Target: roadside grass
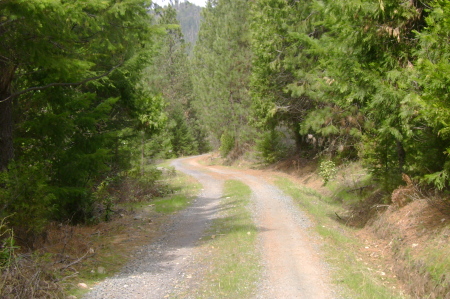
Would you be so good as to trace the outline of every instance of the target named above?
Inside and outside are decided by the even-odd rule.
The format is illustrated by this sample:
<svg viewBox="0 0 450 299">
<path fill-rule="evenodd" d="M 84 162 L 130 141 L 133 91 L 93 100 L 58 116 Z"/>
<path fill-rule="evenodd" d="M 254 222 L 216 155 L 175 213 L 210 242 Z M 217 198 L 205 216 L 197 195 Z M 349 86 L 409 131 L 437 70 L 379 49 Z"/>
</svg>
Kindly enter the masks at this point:
<svg viewBox="0 0 450 299">
<path fill-rule="evenodd" d="M 207 235 L 203 240 L 202 250 L 208 257 L 208 268 L 203 280 L 197 291 L 198 298 L 250 298 L 255 291 L 257 286 L 256 283 L 260 273 L 260 255 L 256 248 L 257 236 L 257 228 L 252 220 L 251 214 L 247 207 L 250 201 L 251 191 L 248 186 L 239 181 L 233 180 L 225 181 L 224 192 L 225 196 L 221 204 L 221 214 L 219 218 L 215 220 Z"/>
<path fill-rule="evenodd" d="M 198 194 L 201 185 L 193 178 L 184 174 L 172 172 L 174 173 L 164 177 L 164 181 L 174 193 L 165 197 L 141 202 L 131 202 L 119 204 L 116 208 L 123 211 L 123 216 L 115 218 L 109 222 L 101 223 L 95 226 L 85 228 L 78 232 L 78 237 L 83 239 L 78 241 L 87 244 L 92 254 L 88 254 L 86 259 L 76 266 L 76 278 L 69 279 L 66 284 L 67 294 L 80 298 L 90 290 L 77 287 L 77 283 L 84 283 L 90 288 L 104 279 L 118 272 L 128 261 L 141 253 L 139 249 L 142 245 L 149 243 L 158 236 L 159 228 L 168 218 L 170 214 L 175 213 L 187 207 L 193 198 Z"/>
<path fill-rule="evenodd" d="M 293 198 L 300 208 L 305 209 L 309 214 L 313 216 L 315 224 L 315 229 L 324 240 L 323 245 L 327 260 L 332 268 L 332 273 L 336 284 L 342 287 L 342 291 L 345 298 L 367 298 L 379 299 L 406 298 L 391 287 L 387 286 L 389 279 L 378 273 L 377 269 L 371 269 L 370 265 L 366 265 L 358 255 L 358 249 L 366 246 L 358 238 L 352 235 L 356 230 L 345 226 L 336 220 L 336 214 L 344 211 L 342 207 L 331 199 L 323 196 L 311 189 L 299 185 L 284 177 L 278 177 L 275 182 L 278 187 Z"/>
</svg>

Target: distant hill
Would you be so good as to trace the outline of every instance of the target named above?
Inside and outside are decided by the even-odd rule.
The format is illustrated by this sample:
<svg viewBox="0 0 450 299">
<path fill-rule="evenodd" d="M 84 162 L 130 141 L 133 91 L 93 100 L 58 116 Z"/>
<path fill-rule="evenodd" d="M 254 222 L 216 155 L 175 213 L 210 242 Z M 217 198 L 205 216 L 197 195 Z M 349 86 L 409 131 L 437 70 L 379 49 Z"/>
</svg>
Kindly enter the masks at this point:
<svg viewBox="0 0 450 299">
<path fill-rule="evenodd" d="M 186 42 L 190 44 L 189 48 L 189 52 L 191 52 L 197 40 L 201 19 L 201 13 L 202 7 L 196 5 L 189 2 L 181 2 L 175 1 L 174 7 L 176 8 L 177 12 L 177 19 L 179 20 L 182 32 L 184 36 Z"/>
</svg>

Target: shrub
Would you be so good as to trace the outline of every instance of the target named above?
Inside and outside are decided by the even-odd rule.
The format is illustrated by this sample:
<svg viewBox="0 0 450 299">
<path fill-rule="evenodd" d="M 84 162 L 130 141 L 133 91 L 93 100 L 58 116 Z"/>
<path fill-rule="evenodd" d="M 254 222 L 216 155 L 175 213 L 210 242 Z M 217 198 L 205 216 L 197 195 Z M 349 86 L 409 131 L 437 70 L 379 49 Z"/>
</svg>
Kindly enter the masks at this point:
<svg viewBox="0 0 450 299">
<path fill-rule="evenodd" d="M 220 149 L 220 153 L 222 157 L 226 157 L 231 151 L 234 147 L 235 143 L 235 139 L 232 135 L 227 132 L 224 132 L 221 137 L 220 142 L 221 142 Z"/>
<path fill-rule="evenodd" d="M 21 239 L 26 240 L 32 243 L 34 238 L 43 232 L 51 216 L 53 209 L 51 202 L 56 198 L 48 184 L 43 165 L 39 163 L 32 165 L 22 165 L 15 163 L 11 163 L 8 172 L 4 172 L 0 174 L 0 205 L 3 208 L 0 211 L 0 217 L 9 217 L 8 221 L 10 227 L 14 228 L 15 233 L 20 236 Z"/>
<path fill-rule="evenodd" d="M 336 166 L 334 162 L 330 160 L 326 160 L 326 161 L 321 162 L 319 169 L 320 169 L 319 174 L 323 179 L 324 181 L 324 185 L 325 185 L 336 176 L 337 172 Z"/>
<path fill-rule="evenodd" d="M 15 250 L 19 248 L 19 247 L 15 245 L 13 230 L 7 227 L 6 220 L 7 217 L 0 219 L 0 273 L 2 272 L 10 266 L 12 262 L 15 257 Z"/>
<path fill-rule="evenodd" d="M 287 147 L 283 144 L 282 139 L 282 133 L 275 130 L 271 130 L 271 131 L 263 133 L 256 143 L 256 146 L 260 156 L 264 161 L 266 163 L 273 163 L 279 160 L 286 155 Z"/>
</svg>

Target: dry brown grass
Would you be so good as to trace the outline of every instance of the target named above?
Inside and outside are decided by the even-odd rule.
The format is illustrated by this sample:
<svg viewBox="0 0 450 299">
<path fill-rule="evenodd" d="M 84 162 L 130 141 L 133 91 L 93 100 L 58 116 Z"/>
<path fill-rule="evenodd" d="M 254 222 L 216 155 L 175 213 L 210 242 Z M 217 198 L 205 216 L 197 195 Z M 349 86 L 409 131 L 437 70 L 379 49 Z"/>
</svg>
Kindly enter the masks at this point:
<svg viewBox="0 0 450 299">
<path fill-rule="evenodd" d="M 15 299 L 30 298 L 63 298 L 63 289 L 58 278 L 55 274 L 51 264 L 41 258 L 28 255 L 21 255 L 16 259 L 5 269 L 1 272 L 0 295 L 1 298 Z"/>
<path fill-rule="evenodd" d="M 119 215 L 111 221 L 89 226 L 73 226 L 66 224 L 51 224 L 46 231 L 46 237 L 38 245 L 39 249 L 32 251 L 19 250 L 9 266 L 4 268 L 0 274 L 0 298 L 63 298 L 66 291 L 76 288 L 77 283 L 84 282 L 89 285 L 104 276 L 96 272 L 100 266 L 106 270 L 106 274 L 117 272 L 138 247 L 149 242 L 158 235 L 159 227 L 168 217 L 155 213 L 151 207 L 143 203 L 141 207 L 137 208 L 139 215 L 132 211 L 124 212 L 123 216 Z"/>
</svg>

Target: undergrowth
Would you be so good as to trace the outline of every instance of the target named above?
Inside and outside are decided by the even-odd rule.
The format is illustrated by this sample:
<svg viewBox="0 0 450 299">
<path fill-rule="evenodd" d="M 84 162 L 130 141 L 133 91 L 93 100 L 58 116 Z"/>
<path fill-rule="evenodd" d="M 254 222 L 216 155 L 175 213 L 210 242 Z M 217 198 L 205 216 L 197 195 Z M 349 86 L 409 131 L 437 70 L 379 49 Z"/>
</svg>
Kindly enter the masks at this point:
<svg viewBox="0 0 450 299">
<path fill-rule="evenodd" d="M 167 167 L 163 169 L 155 170 L 147 177 L 140 177 L 136 174 L 130 174 L 119 179 L 107 180 L 97 189 L 96 198 L 98 204 L 95 219 L 90 225 L 80 225 L 74 226 L 67 223 L 49 223 L 39 242 L 34 244 L 34 249 L 20 248 L 15 244 L 13 232 L 6 224 L 4 220 L 0 222 L 0 298 L 64 298 L 68 294 L 80 296 L 88 290 L 76 285 L 84 282 L 88 287 L 121 269 L 121 268 L 140 246 L 149 242 L 151 238 L 157 235 L 158 228 L 167 218 L 166 213 L 172 213 L 186 207 L 190 200 L 199 191 L 199 184 L 194 180 Z M 165 206 L 161 210 L 158 206 Z"/>
</svg>

